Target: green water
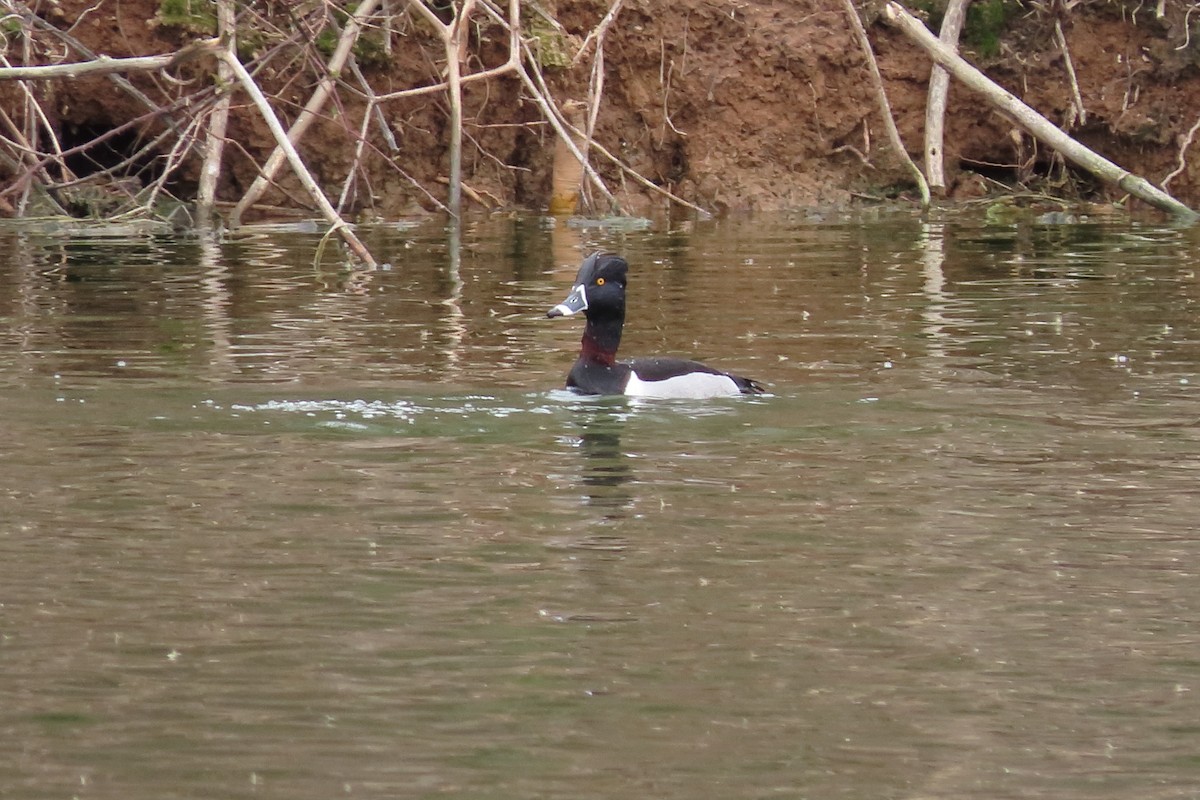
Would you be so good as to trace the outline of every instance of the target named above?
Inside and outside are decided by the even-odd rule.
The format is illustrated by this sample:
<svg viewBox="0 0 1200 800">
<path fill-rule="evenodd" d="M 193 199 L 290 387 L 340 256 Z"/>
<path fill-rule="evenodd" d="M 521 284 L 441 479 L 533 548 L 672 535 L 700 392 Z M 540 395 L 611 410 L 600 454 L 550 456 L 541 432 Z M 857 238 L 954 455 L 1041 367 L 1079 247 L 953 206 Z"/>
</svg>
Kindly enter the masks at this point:
<svg viewBox="0 0 1200 800">
<path fill-rule="evenodd" d="M 276 227 L 229 239 L 65 237 L 12 228 L 0 232 L 0 694 L 0 796 L 18 798 L 761 798 L 1191 798 L 1200 784 L 1199 496 L 1200 364 L 1196 231 L 1128 222 L 989 225 L 982 213 L 930 218 L 882 213 L 716 221 L 636 230 L 551 228 L 539 220 L 482 219 L 465 228 L 459 261 L 435 223 L 364 232 L 387 269 L 367 274 L 311 263 L 318 236 Z M 614 248 L 632 262 L 625 353 L 694 356 L 769 384 L 769 396 L 702 403 L 576 398 L 560 389 L 578 344 L 579 320 L 544 320 L 588 250 Z"/>
</svg>

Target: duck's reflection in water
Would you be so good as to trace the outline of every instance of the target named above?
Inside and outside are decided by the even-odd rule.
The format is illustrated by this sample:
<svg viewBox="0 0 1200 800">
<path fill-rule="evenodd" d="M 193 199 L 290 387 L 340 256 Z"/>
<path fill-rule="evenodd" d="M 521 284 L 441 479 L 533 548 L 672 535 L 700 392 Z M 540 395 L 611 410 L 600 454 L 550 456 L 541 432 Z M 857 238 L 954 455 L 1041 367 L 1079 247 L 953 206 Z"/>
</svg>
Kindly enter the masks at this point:
<svg viewBox="0 0 1200 800">
<path fill-rule="evenodd" d="M 623 450 L 620 431 L 613 425 L 601 429 L 587 430 L 582 434 L 580 448 L 584 456 L 582 482 L 588 489 L 588 503 L 600 509 L 611 510 L 624 510 L 630 505 L 632 498 L 626 486 L 633 477 L 627 458 Z"/>
<path fill-rule="evenodd" d="M 603 527 L 573 542 L 571 546 L 595 550 L 622 551 L 627 548 L 627 540 L 617 532 L 620 521 L 630 515 L 635 500 L 629 486 L 634 477 L 629 458 L 622 446 L 622 433 L 625 422 L 623 414 L 587 410 L 577 419 L 580 427 L 579 450 L 582 455 L 580 478 L 584 503 L 596 512 L 593 522 Z"/>
</svg>

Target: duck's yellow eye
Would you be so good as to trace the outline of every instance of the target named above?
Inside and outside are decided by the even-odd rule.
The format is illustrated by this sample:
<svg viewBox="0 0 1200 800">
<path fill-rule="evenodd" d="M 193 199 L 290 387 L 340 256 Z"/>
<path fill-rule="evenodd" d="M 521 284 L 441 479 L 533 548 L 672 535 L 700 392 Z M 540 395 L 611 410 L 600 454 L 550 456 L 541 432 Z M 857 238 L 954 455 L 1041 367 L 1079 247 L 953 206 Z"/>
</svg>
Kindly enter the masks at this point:
<svg viewBox="0 0 1200 800">
<path fill-rule="evenodd" d="M 595 284 L 598 286 L 603 286 L 605 283 L 605 279 L 601 277 L 596 279 Z"/>
</svg>

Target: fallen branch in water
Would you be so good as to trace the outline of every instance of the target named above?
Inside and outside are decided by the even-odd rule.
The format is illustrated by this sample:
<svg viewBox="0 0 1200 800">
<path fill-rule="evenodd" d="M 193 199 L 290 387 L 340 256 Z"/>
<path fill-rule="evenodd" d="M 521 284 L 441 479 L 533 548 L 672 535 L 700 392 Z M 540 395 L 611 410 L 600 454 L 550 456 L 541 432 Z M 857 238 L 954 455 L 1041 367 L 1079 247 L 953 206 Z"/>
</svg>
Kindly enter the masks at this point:
<svg viewBox="0 0 1200 800">
<path fill-rule="evenodd" d="M 917 19 L 896 2 L 888 2 L 884 8 L 884 19 L 899 30 L 970 89 L 982 95 L 990 104 L 1010 117 L 1023 129 L 1083 169 L 1157 208 L 1189 221 L 1200 219 L 1200 214 L 1138 176 L 1134 175 L 1073 139 L 1040 114 L 994 82 L 973 66 L 945 46 Z"/>
</svg>

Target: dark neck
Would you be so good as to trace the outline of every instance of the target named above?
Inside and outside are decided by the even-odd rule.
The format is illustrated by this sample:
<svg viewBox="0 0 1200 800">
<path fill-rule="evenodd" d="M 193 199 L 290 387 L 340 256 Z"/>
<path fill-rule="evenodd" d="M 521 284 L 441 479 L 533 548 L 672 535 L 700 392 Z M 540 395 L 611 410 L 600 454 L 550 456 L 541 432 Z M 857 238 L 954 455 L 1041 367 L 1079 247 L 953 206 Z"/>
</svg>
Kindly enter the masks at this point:
<svg viewBox="0 0 1200 800">
<path fill-rule="evenodd" d="M 601 319 L 595 319 L 589 318 L 585 327 L 582 339 L 581 358 L 600 362 L 609 365 L 614 364 L 622 333 L 623 323 L 623 315 L 617 316 L 607 316 Z"/>
</svg>

